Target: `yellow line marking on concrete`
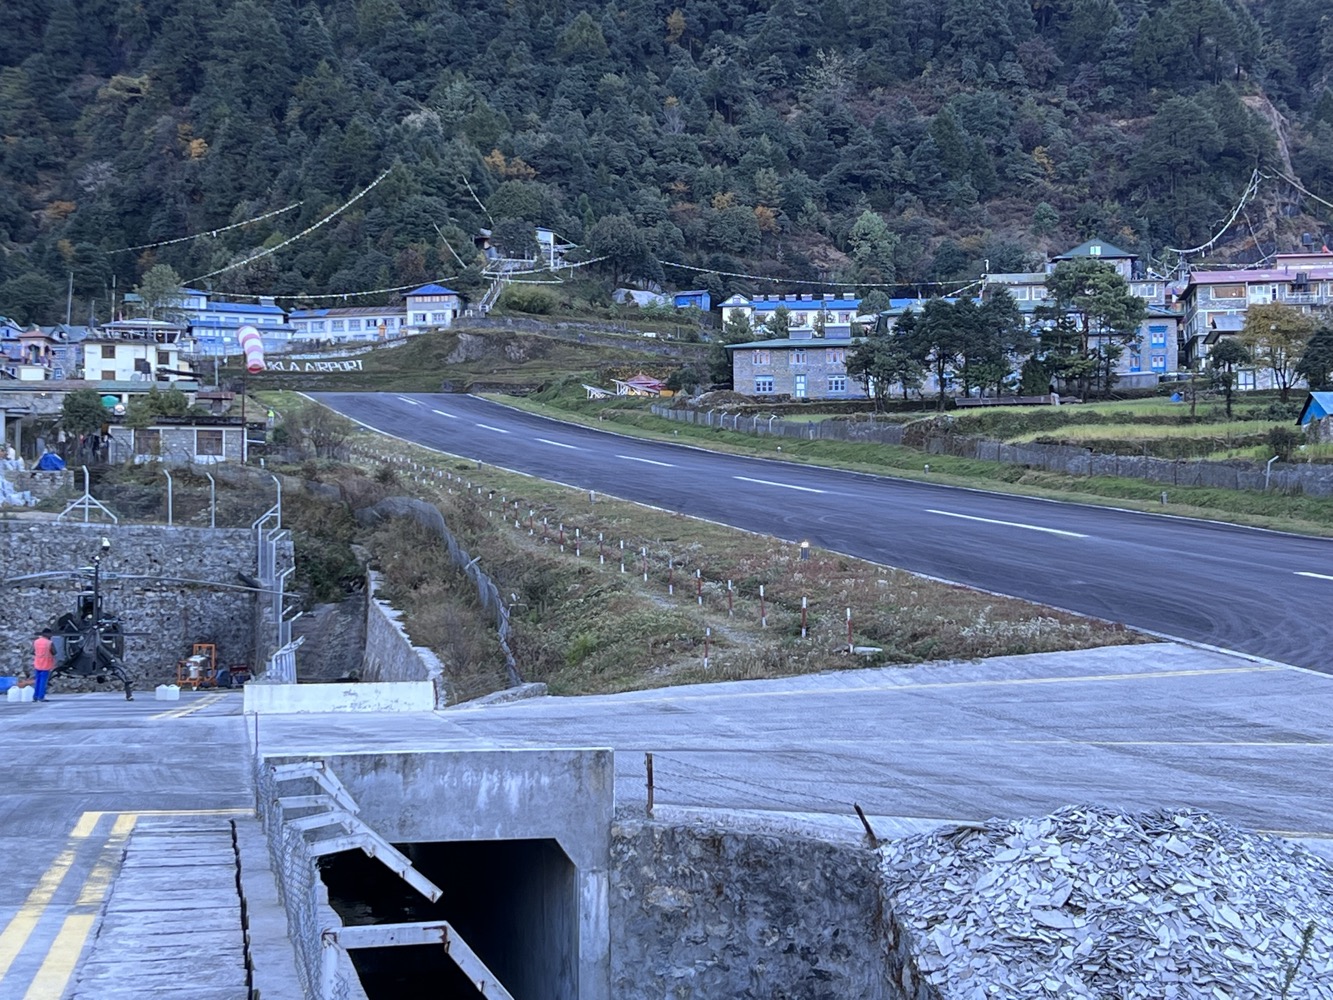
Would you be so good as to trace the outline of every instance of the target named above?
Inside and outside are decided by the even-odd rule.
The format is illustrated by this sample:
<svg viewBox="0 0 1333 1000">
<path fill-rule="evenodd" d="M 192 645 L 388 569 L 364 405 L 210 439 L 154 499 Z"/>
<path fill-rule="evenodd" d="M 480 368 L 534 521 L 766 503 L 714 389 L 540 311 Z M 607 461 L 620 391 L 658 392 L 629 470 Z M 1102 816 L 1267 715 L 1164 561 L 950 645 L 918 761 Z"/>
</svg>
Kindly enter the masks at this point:
<svg viewBox="0 0 1333 1000">
<path fill-rule="evenodd" d="M 24 1000 L 49 1000 L 63 996 L 96 918 L 95 914 L 71 914 L 65 918 L 46 958 L 24 996 Z"/>
<path fill-rule="evenodd" d="M 74 907 L 97 907 L 105 897 L 115 873 L 122 847 L 133 830 L 138 817 L 133 813 L 126 813 L 118 816 L 96 864 L 84 884 Z"/>
<path fill-rule="evenodd" d="M 25 901 L 0 935 L 0 981 L 2 981 L 44 914 L 48 906 L 74 863 L 78 842 L 89 838 L 104 813 L 99 810 L 82 813 L 69 836 L 66 846 L 43 874 Z"/>
<path fill-rule="evenodd" d="M 149 717 L 154 720 L 181 718 L 217 703 L 228 695 L 224 692 L 218 692 L 206 696 L 193 704 L 179 708 L 165 711 Z"/>
<path fill-rule="evenodd" d="M 118 815 L 93 869 L 84 883 L 72 912 L 66 915 L 54 940 L 25 995 L 23 1000 L 45 1000 L 62 996 L 76 968 L 101 906 L 113 881 L 125 843 L 133 830 L 138 817 L 136 813 L 123 813 Z"/>
<path fill-rule="evenodd" d="M 86 838 L 91 835 L 96 825 L 105 813 L 101 811 L 85 811 L 76 823 L 70 836 L 74 838 Z"/>
</svg>

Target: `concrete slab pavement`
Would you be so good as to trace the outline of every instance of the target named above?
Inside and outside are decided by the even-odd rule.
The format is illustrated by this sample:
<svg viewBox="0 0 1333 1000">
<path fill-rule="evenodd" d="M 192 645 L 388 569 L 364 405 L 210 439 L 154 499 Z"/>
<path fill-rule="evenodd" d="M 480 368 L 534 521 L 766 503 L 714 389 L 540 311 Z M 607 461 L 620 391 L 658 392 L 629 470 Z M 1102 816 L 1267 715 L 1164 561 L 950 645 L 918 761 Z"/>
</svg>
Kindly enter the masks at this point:
<svg viewBox="0 0 1333 1000">
<path fill-rule="evenodd" d="M 257 860 L 250 877 L 272 881 L 254 815 L 248 751 L 312 756 L 361 751 L 600 745 L 618 750 L 616 792 L 621 805 L 644 802 L 643 753 L 654 753 L 657 803 L 664 807 L 736 810 L 780 822 L 850 816 L 855 801 L 890 835 L 914 832 L 931 824 L 1040 813 L 1071 803 L 1202 808 L 1244 826 L 1333 845 L 1333 813 L 1324 788 L 1333 758 L 1329 676 L 1176 644 L 1161 644 L 658 690 L 603 697 L 551 698 L 438 712 L 277 716 L 243 720 L 238 696 L 196 695 L 172 706 L 99 694 L 59 698 L 46 705 L 0 703 L 0 755 L 19 763 L 0 798 L 0 848 L 15 860 L 0 887 L 0 999 L 60 995 L 75 983 L 89 997 L 110 981 L 118 965 L 142 975 L 166 966 L 132 930 L 159 931 L 174 942 L 196 916 L 200 930 L 217 920 L 213 906 L 168 905 L 159 897 L 176 882 L 175 872 L 225 853 L 205 834 L 240 816 L 244 855 Z M 258 940 L 287 985 L 264 995 L 298 995 L 281 909 L 269 898 Z M 164 835 L 179 835 L 166 858 L 121 857 L 139 824 L 159 825 Z M 106 935 L 133 955 L 80 959 L 100 917 Z"/>
</svg>

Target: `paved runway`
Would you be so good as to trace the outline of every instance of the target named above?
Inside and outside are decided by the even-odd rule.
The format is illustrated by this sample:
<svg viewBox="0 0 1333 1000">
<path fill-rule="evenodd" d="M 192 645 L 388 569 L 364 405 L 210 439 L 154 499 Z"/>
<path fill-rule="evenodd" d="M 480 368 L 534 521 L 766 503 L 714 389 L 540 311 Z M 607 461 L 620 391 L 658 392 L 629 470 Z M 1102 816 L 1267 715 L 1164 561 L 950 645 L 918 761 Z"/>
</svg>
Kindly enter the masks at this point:
<svg viewBox="0 0 1333 1000">
<path fill-rule="evenodd" d="M 809 539 L 812 544 L 894 566 L 1117 621 L 1164 634 L 1321 670 L 1332 670 L 1333 542 L 1222 524 L 1026 498 L 714 453 L 704 450 L 633 439 L 539 417 L 475 397 L 443 394 L 319 393 L 317 399 L 371 427 L 448 453 L 789 539 Z"/>
</svg>

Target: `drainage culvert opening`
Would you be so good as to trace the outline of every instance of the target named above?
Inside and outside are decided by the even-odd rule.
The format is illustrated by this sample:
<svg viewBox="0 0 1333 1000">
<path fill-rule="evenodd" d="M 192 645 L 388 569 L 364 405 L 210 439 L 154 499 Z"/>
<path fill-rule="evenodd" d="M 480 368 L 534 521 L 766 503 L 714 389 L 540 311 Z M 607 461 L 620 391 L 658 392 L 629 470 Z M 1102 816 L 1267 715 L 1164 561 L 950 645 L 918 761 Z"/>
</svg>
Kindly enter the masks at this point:
<svg viewBox="0 0 1333 1000">
<path fill-rule="evenodd" d="M 576 1000 L 578 988 L 578 903 L 575 866 L 554 840 L 535 840 L 436 842 L 397 845 L 417 870 L 442 890 L 441 898 L 433 904 L 378 861 L 356 850 L 326 857 L 319 862 L 332 906 L 346 926 L 445 921 L 516 1000 Z M 417 1000 L 471 1000 L 483 996 L 441 946 L 403 946 L 383 948 L 359 948 L 348 951 L 369 1000 Z"/>
</svg>

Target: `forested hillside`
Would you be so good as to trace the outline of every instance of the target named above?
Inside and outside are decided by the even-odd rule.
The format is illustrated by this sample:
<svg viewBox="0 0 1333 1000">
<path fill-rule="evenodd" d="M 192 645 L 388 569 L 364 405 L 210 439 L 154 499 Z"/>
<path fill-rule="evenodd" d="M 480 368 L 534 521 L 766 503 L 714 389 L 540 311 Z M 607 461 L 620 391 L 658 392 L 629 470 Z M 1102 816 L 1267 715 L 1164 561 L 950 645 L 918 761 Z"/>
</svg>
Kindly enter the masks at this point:
<svg viewBox="0 0 1333 1000">
<path fill-rule="evenodd" d="M 1030 266 L 1036 253 L 1096 234 L 1146 256 L 1207 241 L 1231 211 L 1257 167 L 1284 172 L 1333 201 L 1333 20 L 1320 0 L 616 0 L 3 0 L 0 25 L 0 313 L 25 321 L 63 318 L 67 276 L 73 272 L 76 321 L 96 298 L 101 320 L 113 274 L 123 293 L 154 263 L 169 263 L 189 282 L 306 230 L 392 167 L 375 190 L 327 224 L 261 260 L 201 282 L 236 293 L 333 294 L 445 278 L 467 292 L 480 288 L 471 236 L 480 225 L 522 233 L 513 220 L 550 227 L 597 252 L 612 252 L 598 278 L 644 278 L 729 292 L 729 282 L 660 263 L 850 282 L 944 282 Z M 1220 253 L 1252 259 L 1320 224 L 1322 205 L 1271 179 L 1229 233 Z M 298 208 L 203 238 L 120 252 L 230 226 L 299 202 Z"/>
</svg>

